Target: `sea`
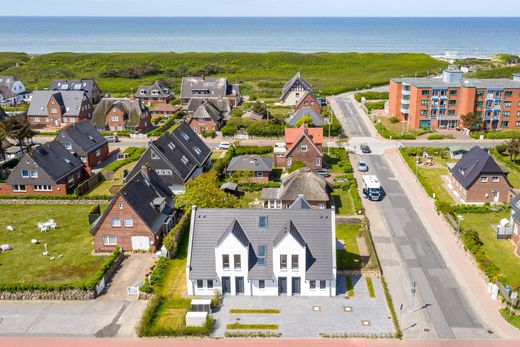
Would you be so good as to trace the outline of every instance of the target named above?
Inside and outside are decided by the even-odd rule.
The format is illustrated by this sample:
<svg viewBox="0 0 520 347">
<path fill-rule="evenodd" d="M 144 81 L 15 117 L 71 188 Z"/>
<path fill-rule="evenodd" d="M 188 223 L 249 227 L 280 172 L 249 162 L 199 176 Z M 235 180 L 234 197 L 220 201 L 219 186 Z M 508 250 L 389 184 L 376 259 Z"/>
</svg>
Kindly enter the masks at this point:
<svg viewBox="0 0 520 347">
<path fill-rule="evenodd" d="M 0 17 L 0 51 L 23 52 L 38 54 L 54 52 L 269 52 L 276 51 L 299 52 L 419 52 L 431 54 L 443 54 L 448 51 L 464 55 L 491 55 L 499 53 L 520 54 L 520 18 L 452 18 L 383 18 L 273 17 L 268 18 L 248 17 Z"/>
</svg>

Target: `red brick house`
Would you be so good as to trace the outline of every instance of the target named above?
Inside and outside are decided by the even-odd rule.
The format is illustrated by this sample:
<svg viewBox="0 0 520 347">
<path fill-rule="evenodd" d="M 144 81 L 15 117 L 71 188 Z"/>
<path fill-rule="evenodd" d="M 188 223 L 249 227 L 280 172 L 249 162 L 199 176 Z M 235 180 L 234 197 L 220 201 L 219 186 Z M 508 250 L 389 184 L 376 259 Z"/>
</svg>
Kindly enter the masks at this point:
<svg viewBox="0 0 520 347">
<path fill-rule="evenodd" d="M 454 189 L 466 203 L 508 203 L 510 200 L 510 194 L 511 186 L 507 178 L 508 172 L 500 167 L 487 151 L 475 145 L 469 152 L 465 153 L 459 161 L 449 170 L 450 176 Z"/>
<path fill-rule="evenodd" d="M 226 170 L 227 175 L 232 175 L 238 172 L 250 172 L 252 177 L 244 177 L 244 181 L 259 183 L 265 183 L 269 181 L 272 170 L 273 160 L 271 157 L 255 155 L 243 155 L 241 156 L 233 157 L 230 162 Z"/>
<path fill-rule="evenodd" d="M 116 194 L 112 199 L 108 207 L 101 217 L 96 221 L 94 226 L 90 232 L 93 237 L 94 252 L 110 252 L 117 246 L 121 247 L 123 251 L 147 250 L 156 251 L 160 248 L 163 237 L 171 230 L 175 223 L 176 215 L 171 192 L 155 172 L 144 165 Z"/>
<path fill-rule="evenodd" d="M 76 186 L 82 181 L 84 166 L 81 160 L 67 150 L 62 143 L 54 141 L 37 147 L 30 152 L 24 155 L 8 177 L 5 183 L 0 184 L 0 195 L 18 194 L 27 195 L 65 195 L 73 191 Z"/>
<path fill-rule="evenodd" d="M 92 121 L 93 125 L 99 130 L 122 131 L 128 130 L 142 133 L 147 131 L 151 125 L 151 115 L 149 110 L 139 99 L 131 100 L 127 98 L 103 98 L 97 106 L 93 114 Z"/>
<path fill-rule="evenodd" d="M 323 155 L 322 151 L 323 137 L 323 128 L 308 128 L 307 125 L 303 124 L 298 128 L 285 128 L 285 135 L 286 151 L 284 157 L 275 156 L 275 166 L 280 167 L 290 167 L 293 161 L 303 161 L 307 167 L 311 169 L 319 169 L 323 167 Z"/>
<path fill-rule="evenodd" d="M 83 120 L 91 119 L 94 110 L 91 102 L 83 91 L 36 91 L 32 93 L 30 105 L 27 114 L 29 122 L 31 126 L 40 127 L 53 127 L 57 128 L 76 123 Z"/>
<path fill-rule="evenodd" d="M 173 115 L 180 110 L 181 110 L 181 106 L 168 104 L 166 103 L 160 103 L 151 108 L 150 111 L 152 119 L 154 118 L 161 117 L 169 117 Z"/>
<path fill-rule="evenodd" d="M 70 125 L 60 130 L 54 141 L 62 143 L 66 149 L 79 158 L 83 162 L 86 176 L 90 176 L 92 174 L 92 170 L 109 158 L 109 147 L 107 139 L 100 134 L 88 121 L 83 121 L 74 125 Z"/>
<path fill-rule="evenodd" d="M 190 118 L 188 122 L 189 127 L 199 135 L 204 131 L 216 131 L 220 130 L 223 125 L 224 118 L 221 112 L 210 102 L 204 101 L 193 113 Z"/>
<path fill-rule="evenodd" d="M 135 98 L 141 100 L 144 105 L 148 106 L 160 104 L 168 104 L 169 101 L 172 100 L 173 96 L 169 88 L 159 81 L 155 81 L 154 85 L 140 86 L 135 94 Z"/>
<path fill-rule="evenodd" d="M 309 107 L 312 108 L 319 114 L 321 113 L 321 109 L 320 104 L 316 99 L 313 94 L 309 91 L 305 91 L 302 96 L 298 99 L 295 106 L 293 110 L 294 113 L 301 109 L 305 107 Z"/>
</svg>

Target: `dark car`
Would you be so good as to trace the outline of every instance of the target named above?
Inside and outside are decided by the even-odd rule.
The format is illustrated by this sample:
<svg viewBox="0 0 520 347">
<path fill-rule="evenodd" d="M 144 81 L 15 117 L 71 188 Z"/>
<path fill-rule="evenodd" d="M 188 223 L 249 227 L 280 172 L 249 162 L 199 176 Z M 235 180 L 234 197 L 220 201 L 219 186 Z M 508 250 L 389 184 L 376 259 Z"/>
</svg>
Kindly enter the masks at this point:
<svg viewBox="0 0 520 347">
<path fill-rule="evenodd" d="M 324 169 L 316 169 L 315 172 L 319 175 L 323 176 L 324 177 L 330 177 L 330 175 L 328 171 L 329 170 L 322 168 Z"/>
<path fill-rule="evenodd" d="M 371 149 L 370 148 L 367 144 L 363 144 L 362 146 L 361 144 L 361 149 L 362 153 L 371 153 Z"/>
</svg>

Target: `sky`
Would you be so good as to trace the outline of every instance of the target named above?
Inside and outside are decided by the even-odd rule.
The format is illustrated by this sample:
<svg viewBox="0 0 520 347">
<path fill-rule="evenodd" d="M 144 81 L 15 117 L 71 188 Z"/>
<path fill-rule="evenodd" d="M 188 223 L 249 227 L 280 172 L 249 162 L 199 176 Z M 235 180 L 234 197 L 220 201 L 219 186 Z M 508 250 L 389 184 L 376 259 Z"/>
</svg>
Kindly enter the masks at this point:
<svg viewBox="0 0 520 347">
<path fill-rule="evenodd" d="M 0 0 L 1 16 L 172 16 L 246 16 L 271 17 L 275 16 L 346 17 L 354 17 L 358 16 L 369 17 L 439 17 L 449 16 L 453 17 L 508 16 L 520 16 L 520 0 L 501 0 L 498 7 L 495 2 L 488 0 L 436 0 L 432 1 L 410 0 L 232 0 L 95 0 L 81 1 L 59 0 L 23 0 L 23 6 L 7 6 L 1 4 L 10 0 Z"/>
</svg>

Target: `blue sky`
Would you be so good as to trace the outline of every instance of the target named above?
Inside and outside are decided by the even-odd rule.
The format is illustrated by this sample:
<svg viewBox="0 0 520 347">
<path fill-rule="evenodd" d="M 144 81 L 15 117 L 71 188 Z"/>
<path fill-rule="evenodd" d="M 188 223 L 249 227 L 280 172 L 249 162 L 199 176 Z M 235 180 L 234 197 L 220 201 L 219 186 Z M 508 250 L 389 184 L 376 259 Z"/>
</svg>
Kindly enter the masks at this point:
<svg viewBox="0 0 520 347">
<path fill-rule="evenodd" d="M 486 0 L 438 0 L 432 1 L 410 0 L 257 0 L 102 0 L 77 1 L 62 0 L 24 0 L 22 6 L 1 6 L 2 10 L 0 15 L 13 16 L 165 16 L 428 16 L 520 16 L 520 0 L 501 0 L 496 7 L 497 2 Z"/>
</svg>

